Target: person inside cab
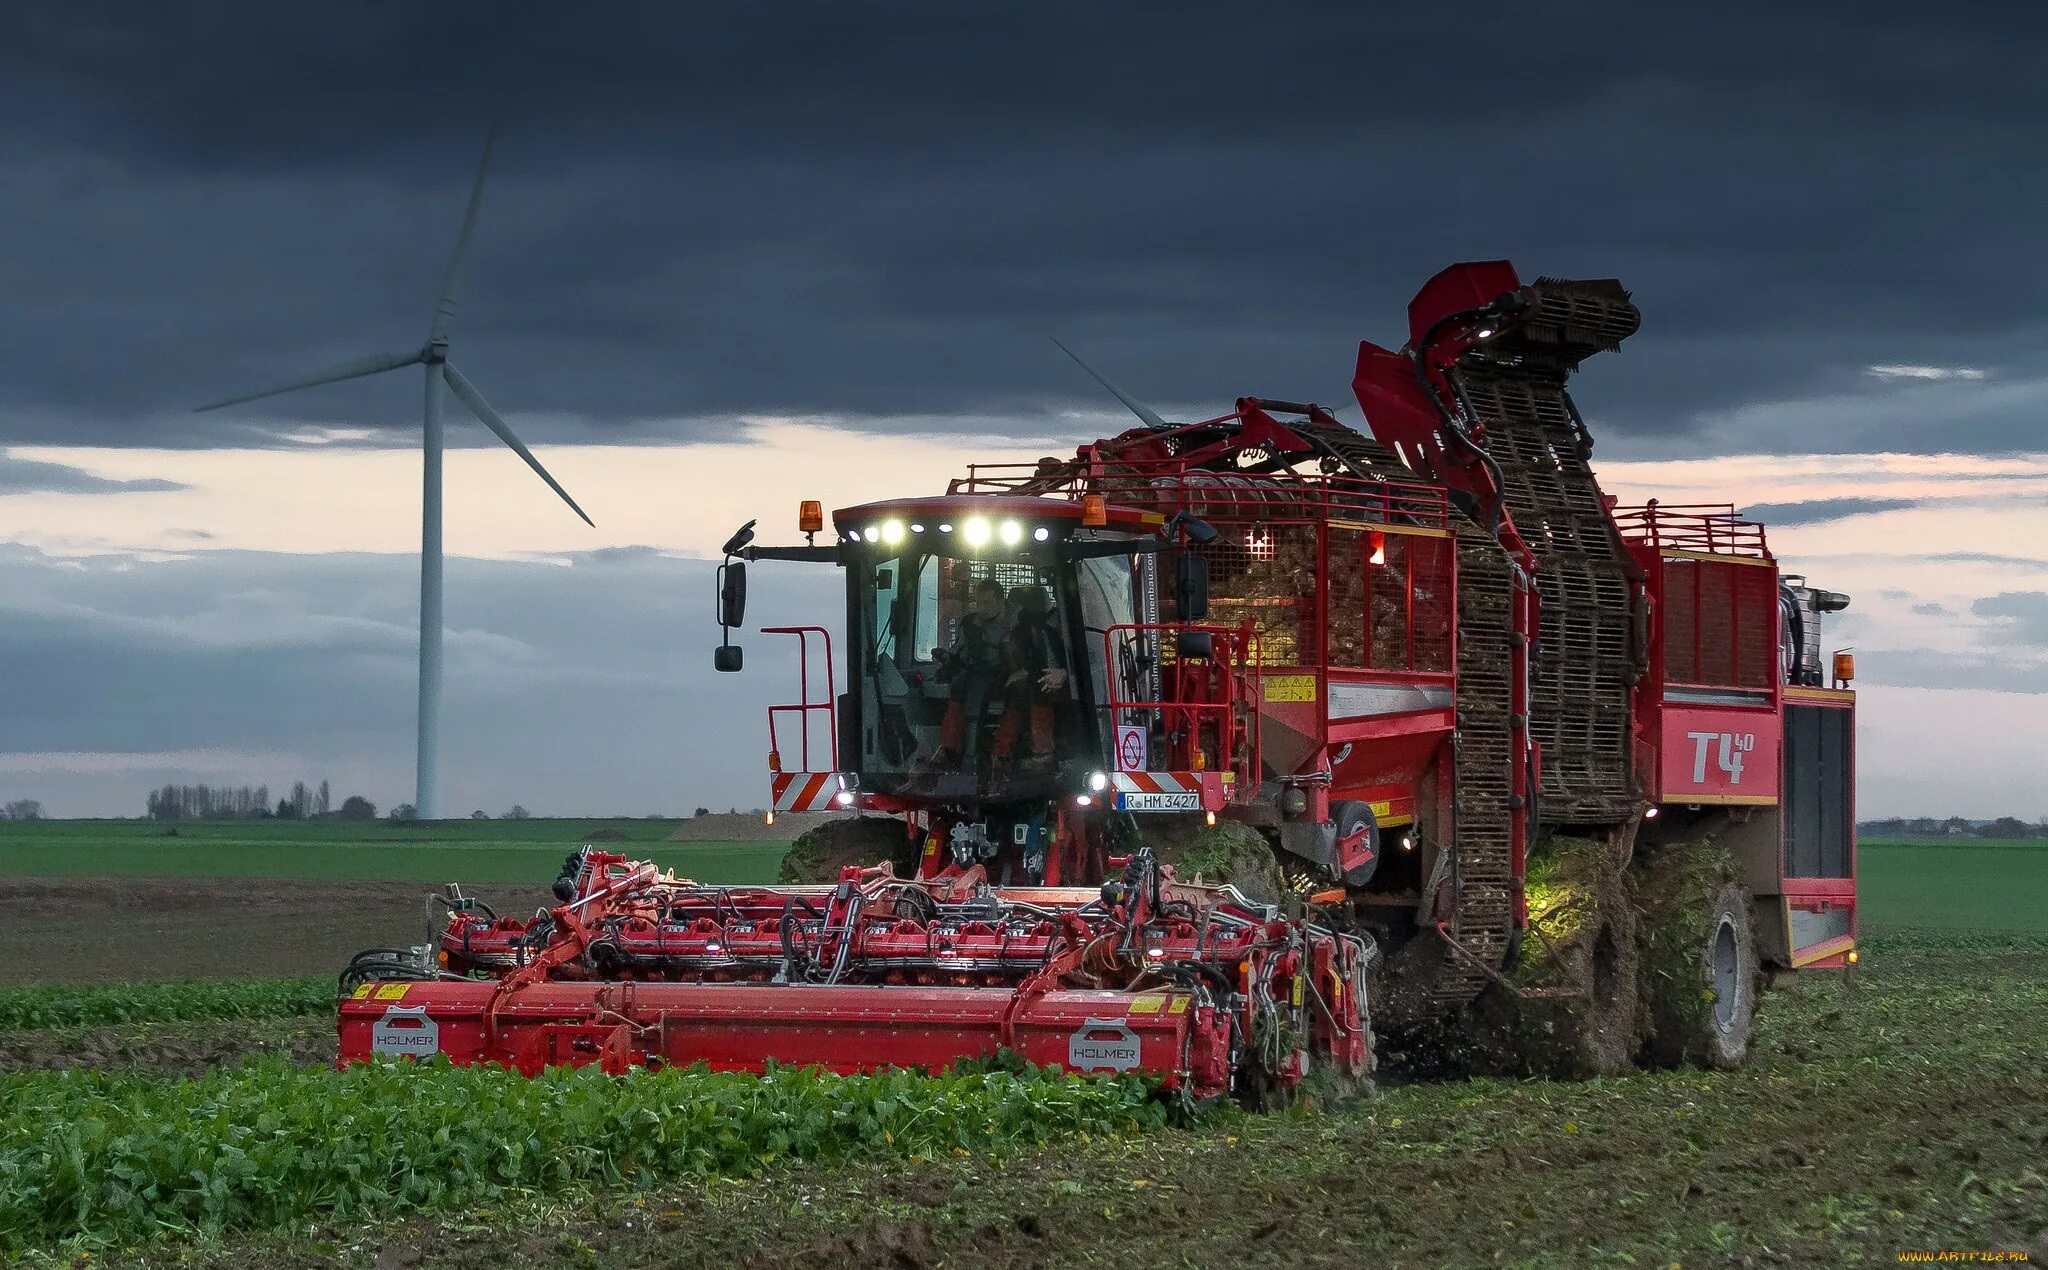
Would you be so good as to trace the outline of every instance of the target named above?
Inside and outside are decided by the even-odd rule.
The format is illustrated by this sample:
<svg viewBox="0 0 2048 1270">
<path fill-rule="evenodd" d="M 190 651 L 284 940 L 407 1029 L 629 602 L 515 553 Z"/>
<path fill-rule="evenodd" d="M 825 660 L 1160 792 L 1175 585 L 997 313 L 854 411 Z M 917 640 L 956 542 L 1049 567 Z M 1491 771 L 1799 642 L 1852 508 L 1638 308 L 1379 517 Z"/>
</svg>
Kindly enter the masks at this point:
<svg viewBox="0 0 2048 1270">
<path fill-rule="evenodd" d="M 1029 757 L 1019 770 L 1036 771 L 1054 765 L 1055 705 L 1064 697 L 1068 679 L 1064 642 L 1054 621 L 1050 595 L 1042 585 L 1030 583 L 1014 587 L 1010 593 L 1011 622 L 1006 643 L 1005 708 L 998 725 L 991 755 L 999 763 L 1009 763 L 1028 720 Z"/>
<path fill-rule="evenodd" d="M 958 769 L 969 748 L 970 728 L 983 718 L 990 696 L 997 687 L 1005 662 L 1005 596 L 1002 584 L 988 576 L 975 583 L 968 597 L 967 609 L 956 624 L 951 645 L 934 653 L 940 664 L 938 677 L 947 686 L 947 704 L 941 725 L 938 748 L 930 758 L 931 769 Z"/>
</svg>

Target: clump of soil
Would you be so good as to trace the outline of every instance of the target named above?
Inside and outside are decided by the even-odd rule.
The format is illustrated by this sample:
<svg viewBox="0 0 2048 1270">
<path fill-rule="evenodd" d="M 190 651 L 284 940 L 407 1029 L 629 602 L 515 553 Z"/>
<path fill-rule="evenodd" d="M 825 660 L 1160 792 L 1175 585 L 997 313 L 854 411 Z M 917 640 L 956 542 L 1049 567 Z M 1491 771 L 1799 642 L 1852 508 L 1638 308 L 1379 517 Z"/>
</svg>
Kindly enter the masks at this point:
<svg viewBox="0 0 2048 1270">
<path fill-rule="evenodd" d="M 782 863 L 778 880 L 787 883 L 831 883 L 839 881 L 841 869 L 849 865 L 870 866 L 887 861 L 898 876 L 912 876 L 918 859 L 918 844 L 908 836 L 905 821 L 889 816 L 861 816 L 831 819 L 808 830 L 795 839 Z"/>
<path fill-rule="evenodd" d="M 1138 840 L 1151 848 L 1160 864 L 1172 866 L 1176 879 L 1236 886 L 1253 903 L 1277 904 L 1287 890 L 1275 849 L 1256 828 L 1224 819 L 1209 827 L 1200 817 L 1171 815 L 1138 816 Z"/>
<path fill-rule="evenodd" d="M 1573 995 L 1561 997 L 1523 997 L 1490 987 L 1467 1013 L 1475 1058 L 1486 1053 L 1492 1040 L 1499 1040 L 1498 1057 L 1509 1072 L 1572 1080 L 1629 1071 L 1638 1047 L 1638 993 L 1635 915 L 1629 879 L 1614 848 L 1606 842 L 1558 836 L 1547 840 L 1530 861 L 1526 886 L 1532 927 L 1523 940 L 1519 962 L 1508 974 L 1509 982 L 1524 990 L 1569 990 Z"/>
</svg>

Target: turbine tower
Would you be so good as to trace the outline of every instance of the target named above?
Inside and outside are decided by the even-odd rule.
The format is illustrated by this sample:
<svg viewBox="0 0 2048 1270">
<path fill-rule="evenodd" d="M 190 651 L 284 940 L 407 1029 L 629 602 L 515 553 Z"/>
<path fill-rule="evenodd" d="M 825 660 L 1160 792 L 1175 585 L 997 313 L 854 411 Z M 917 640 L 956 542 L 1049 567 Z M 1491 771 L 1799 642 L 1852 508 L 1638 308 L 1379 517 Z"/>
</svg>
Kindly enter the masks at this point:
<svg viewBox="0 0 2048 1270">
<path fill-rule="evenodd" d="M 416 815 L 422 819 L 438 818 L 439 733 L 443 654 L 443 562 L 442 495 L 444 442 L 440 391 L 444 384 L 469 411 L 524 461 L 586 524 L 595 524 L 449 358 L 449 338 L 457 308 L 466 255 L 474 232 L 495 136 L 488 137 L 424 345 L 410 353 L 373 354 L 290 382 L 198 406 L 195 411 L 207 411 L 304 389 L 418 365 L 424 370 L 422 532 L 421 536 Z"/>
</svg>

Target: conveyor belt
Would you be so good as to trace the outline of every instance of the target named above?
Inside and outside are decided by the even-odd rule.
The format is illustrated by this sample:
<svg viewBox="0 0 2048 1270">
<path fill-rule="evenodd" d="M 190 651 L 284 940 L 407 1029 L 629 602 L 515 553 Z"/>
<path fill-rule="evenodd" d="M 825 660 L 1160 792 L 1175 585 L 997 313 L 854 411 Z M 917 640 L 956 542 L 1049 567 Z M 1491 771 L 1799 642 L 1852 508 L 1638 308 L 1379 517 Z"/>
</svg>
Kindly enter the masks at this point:
<svg viewBox="0 0 2048 1270">
<path fill-rule="evenodd" d="M 1543 752 L 1542 815 L 1552 826 L 1612 824 L 1625 820 L 1640 803 L 1631 768 L 1629 691 L 1642 672 L 1642 650 L 1632 641 L 1632 578 L 1635 571 L 1589 467 L 1591 442 L 1565 388 L 1565 377 L 1586 355 L 1618 346 L 1639 325 L 1639 313 L 1616 282 L 1538 280 L 1536 309 L 1525 322 L 1466 354 L 1452 375 L 1469 420 L 1483 429 L 1480 441 L 1501 471 L 1506 511 L 1536 559 L 1540 610 L 1531 704 L 1531 733 Z"/>
</svg>

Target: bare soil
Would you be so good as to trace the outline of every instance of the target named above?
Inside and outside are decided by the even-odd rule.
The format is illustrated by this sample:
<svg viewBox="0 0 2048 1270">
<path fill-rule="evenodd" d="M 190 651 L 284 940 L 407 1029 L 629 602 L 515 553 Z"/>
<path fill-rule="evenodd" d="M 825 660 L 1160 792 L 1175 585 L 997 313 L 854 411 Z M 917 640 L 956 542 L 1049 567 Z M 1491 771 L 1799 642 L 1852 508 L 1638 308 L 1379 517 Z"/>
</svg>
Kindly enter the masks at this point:
<svg viewBox="0 0 2048 1270">
<path fill-rule="evenodd" d="M 353 952 L 372 946 L 408 946 L 425 940 L 425 895 L 435 887 L 415 882 L 321 882 L 263 879 L 157 878 L 0 878 L 0 985 L 42 982 L 108 982 L 197 978 L 283 977 L 339 972 Z M 503 911 L 527 912 L 547 899 L 542 889 L 491 885 L 465 889 Z"/>
<path fill-rule="evenodd" d="M 777 813 L 773 824 L 767 823 L 764 814 L 756 812 L 740 813 L 712 813 L 682 821 L 668 837 L 671 842 L 711 841 L 718 842 L 790 842 L 808 830 L 833 821 L 848 818 L 842 814 L 826 812 Z"/>
<path fill-rule="evenodd" d="M 0 1073 L 33 1070 L 123 1070 L 164 1075 L 195 1076 L 257 1056 L 280 1056 L 301 1065 L 332 1064 L 337 1052 L 336 1020 L 330 1013 L 295 1018 L 110 1025 L 93 1027 L 0 1031 Z"/>
</svg>

